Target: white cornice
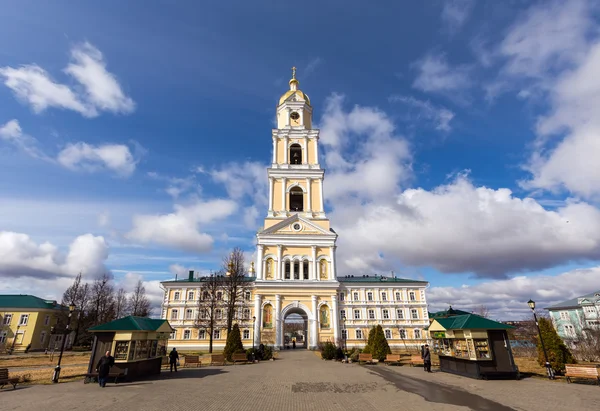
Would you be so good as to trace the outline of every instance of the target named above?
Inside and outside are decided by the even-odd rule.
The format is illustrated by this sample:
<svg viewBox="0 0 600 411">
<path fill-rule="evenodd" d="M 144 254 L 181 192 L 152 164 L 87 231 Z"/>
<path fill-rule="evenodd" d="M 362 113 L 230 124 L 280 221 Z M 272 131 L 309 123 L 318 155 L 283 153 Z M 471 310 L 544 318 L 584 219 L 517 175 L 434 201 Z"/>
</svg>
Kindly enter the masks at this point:
<svg viewBox="0 0 600 411">
<path fill-rule="evenodd" d="M 325 170 L 320 168 L 316 169 L 296 168 L 267 168 L 268 177 L 277 178 L 281 178 L 294 179 L 292 178 L 304 179 L 309 177 L 312 178 L 324 178 Z"/>
<path fill-rule="evenodd" d="M 257 280 L 254 282 L 256 291 L 257 293 L 261 293 L 257 290 L 265 287 L 269 289 L 276 288 L 294 289 L 296 291 L 302 288 L 313 289 L 320 289 L 337 290 L 339 286 L 339 282 L 332 280 L 321 281 L 313 280 Z"/>
</svg>

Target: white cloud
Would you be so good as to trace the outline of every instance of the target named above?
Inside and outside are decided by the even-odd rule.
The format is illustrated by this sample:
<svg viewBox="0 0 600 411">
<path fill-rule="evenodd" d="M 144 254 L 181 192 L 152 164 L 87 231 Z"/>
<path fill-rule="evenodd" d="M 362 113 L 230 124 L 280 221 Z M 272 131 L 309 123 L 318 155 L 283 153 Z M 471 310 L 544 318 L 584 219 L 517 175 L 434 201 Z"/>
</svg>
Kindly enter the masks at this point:
<svg viewBox="0 0 600 411">
<path fill-rule="evenodd" d="M 411 96 L 393 95 L 388 99 L 392 102 L 398 102 L 403 103 L 417 110 L 416 120 L 425 120 L 431 123 L 436 130 L 447 132 L 451 131 L 450 123 L 455 116 L 455 113 L 444 107 L 437 107 L 428 100 L 425 101 L 417 99 Z"/>
<path fill-rule="evenodd" d="M 4 84 L 11 89 L 17 98 L 25 103 L 30 105 L 34 112 L 40 113 L 51 107 L 76 111 L 86 117 L 97 117 L 100 111 L 107 111 L 115 113 L 131 113 L 135 108 L 135 104 L 132 99 L 125 95 L 114 75 L 108 72 L 101 52 L 88 42 L 74 46 L 71 51 L 73 62 L 68 65 L 65 72 L 76 80 L 83 88 L 73 87 L 59 83 L 53 80 L 49 73 L 37 65 L 24 65 L 18 68 L 8 67 L 0 67 L 0 76 L 4 77 Z"/>
<path fill-rule="evenodd" d="M 222 219 L 230 215 L 238 208 L 234 201 L 217 199 L 204 202 L 198 201 L 189 205 L 174 205 L 175 212 L 161 215 L 134 215 L 133 220 L 133 229 L 126 234 L 127 239 L 144 243 L 153 243 L 192 252 L 206 252 L 211 250 L 214 241 L 211 235 L 199 231 L 199 225 L 211 223 L 216 220 Z"/>
<path fill-rule="evenodd" d="M 167 183 L 167 187 L 164 191 L 168 194 L 175 200 L 184 194 L 190 192 L 194 194 L 200 194 L 202 187 L 197 183 L 195 175 L 191 175 L 183 178 L 177 177 L 171 177 L 165 176 L 157 172 L 148 172 L 147 175 L 151 178 L 158 181 L 162 181 Z"/>
<path fill-rule="evenodd" d="M 319 57 L 316 57 L 310 61 L 304 69 L 302 73 L 299 73 L 304 77 L 306 77 L 313 73 L 317 68 L 317 67 L 321 65 L 323 61 L 323 59 Z"/>
<path fill-rule="evenodd" d="M 23 133 L 18 120 L 14 119 L 9 121 L 4 125 L 0 127 L 0 140 L 3 140 L 17 147 L 33 157 L 38 159 L 49 160 L 49 159 L 38 147 L 38 143 L 36 139 L 28 135 Z"/>
<path fill-rule="evenodd" d="M 0 231 L 0 276 L 8 278 L 23 277 L 29 277 L 43 279 L 52 279 L 58 277 L 72 277 L 81 271 L 86 276 L 93 276 L 106 272 L 105 262 L 108 256 L 108 246 L 102 236 L 95 236 L 88 234 L 77 237 L 70 245 L 67 254 L 62 253 L 57 246 L 47 242 L 38 244 L 26 234 L 7 231 Z"/>
<path fill-rule="evenodd" d="M 445 0 L 441 15 L 442 22 L 447 30 L 451 33 L 457 32 L 465 23 L 469 17 L 475 4 L 474 0 Z"/>
<path fill-rule="evenodd" d="M 490 310 L 492 318 L 504 320 L 531 318 L 531 312 L 526 303 L 530 298 L 536 302 L 536 307 L 545 308 L 551 305 L 595 291 L 600 290 L 600 267 L 589 268 L 572 270 L 558 275 L 543 275 L 519 276 L 503 280 L 491 281 L 474 285 L 465 285 L 454 287 L 431 287 L 428 291 L 427 297 L 430 305 L 429 310 L 434 311 L 445 309 L 451 304 L 454 308 L 469 311 L 476 310 L 479 306 L 484 305 Z"/>
<path fill-rule="evenodd" d="M 126 177 L 130 176 L 135 170 L 137 162 L 130 150 L 128 146 L 120 144 L 107 144 L 96 146 L 81 142 L 69 144 L 58 154 L 57 159 L 58 163 L 67 168 L 72 170 L 94 172 L 105 169 L 114 172 L 119 175 Z"/>
<path fill-rule="evenodd" d="M 430 53 L 420 60 L 416 61 L 412 65 L 418 72 L 417 76 L 413 83 L 413 87 L 426 92 L 435 92 L 445 94 L 457 92 L 461 93 L 472 86 L 472 67 L 467 65 L 459 65 L 452 67 L 447 61 L 445 54 L 440 54 L 436 55 Z"/>
</svg>

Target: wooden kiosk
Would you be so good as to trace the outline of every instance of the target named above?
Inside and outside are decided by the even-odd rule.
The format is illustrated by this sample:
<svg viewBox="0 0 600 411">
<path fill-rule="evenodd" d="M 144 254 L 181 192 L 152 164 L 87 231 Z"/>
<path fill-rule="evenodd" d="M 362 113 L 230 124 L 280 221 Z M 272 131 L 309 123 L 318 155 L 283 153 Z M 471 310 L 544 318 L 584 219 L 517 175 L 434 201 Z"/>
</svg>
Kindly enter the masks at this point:
<svg viewBox="0 0 600 411">
<path fill-rule="evenodd" d="M 167 343 L 169 336 L 174 330 L 166 319 L 153 319 L 142 317 L 128 316 L 88 329 L 94 336 L 91 356 L 88 368 L 88 375 L 94 374 L 96 365 L 105 352 L 109 351 L 115 360 L 115 364 L 110 370 L 111 375 L 120 375 L 129 380 L 148 375 L 159 374 L 161 369 L 162 360 L 167 354 Z"/>
<path fill-rule="evenodd" d="M 510 344 L 506 330 L 514 327 L 494 321 L 472 314 L 466 314 L 434 319 L 429 327 L 430 334 L 434 341 L 433 351 L 439 355 L 441 371 L 457 374 L 473 378 L 482 379 L 500 378 L 507 379 L 518 379 L 518 370 L 514 362 Z"/>
</svg>

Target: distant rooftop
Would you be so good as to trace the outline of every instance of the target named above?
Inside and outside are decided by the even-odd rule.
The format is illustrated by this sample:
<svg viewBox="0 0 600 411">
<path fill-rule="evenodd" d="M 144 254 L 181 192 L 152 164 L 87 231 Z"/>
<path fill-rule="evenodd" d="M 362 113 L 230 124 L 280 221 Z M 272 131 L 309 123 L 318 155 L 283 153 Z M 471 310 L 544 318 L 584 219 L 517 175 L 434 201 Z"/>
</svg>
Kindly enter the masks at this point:
<svg viewBox="0 0 600 411">
<path fill-rule="evenodd" d="M 178 283 L 199 282 L 204 282 L 208 281 L 211 277 L 209 276 L 195 277 L 191 277 L 187 277 L 179 278 L 163 281 L 160 283 Z M 249 282 L 254 282 L 256 278 L 252 277 L 244 276 L 246 277 L 243 277 L 242 281 Z M 218 277 L 227 278 L 223 275 L 222 275 Z"/>
<path fill-rule="evenodd" d="M 408 279 L 395 277 L 391 277 L 383 276 L 375 274 L 371 275 L 368 274 L 364 275 L 348 275 L 341 277 L 337 277 L 338 282 L 349 282 L 372 283 L 384 282 L 403 283 L 411 283 L 428 284 L 428 282 L 424 281 Z"/>
<path fill-rule="evenodd" d="M 462 329 L 471 330 L 483 330 L 506 329 L 511 329 L 515 327 L 488 319 L 474 314 L 467 314 L 465 315 L 460 315 L 443 318 L 433 319 L 436 321 L 447 330 L 458 330 Z"/>
<path fill-rule="evenodd" d="M 132 316 L 128 316 L 113 321 L 90 328 L 89 331 L 93 332 L 110 331 L 157 331 L 164 324 L 169 322 L 164 319 L 153 319 L 144 317 Z"/>
<path fill-rule="evenodd" d="M 0 297 L 0 308 L 5 309 L 11 308 L 14 309 L 52 309 L 63 310 L 68 308 L 64 306 L 53 300 L 46 300 L 32 295 L 2 294 Z"/>
<path fill-rule="evenodd" d="M 548 310 L 553 310 L 571 308 L 577 308 L 581 306 L 582 302 L 588 301 L 591 304 L 600 302 L 600 290 L 592 293 L 579 297 L 574 298 L 551 306 L 546 308 Z"/>
<path fill-rule="evenodd" d="M 434 319 L 445 318 L 453 316 L 462 315 L 468 315 L 472 313 L 457 309 L 453 309 L 450 305 L 449 308 L 446 310 L 431 313 L 428 313 L 430 319 Z"/>
</svg>

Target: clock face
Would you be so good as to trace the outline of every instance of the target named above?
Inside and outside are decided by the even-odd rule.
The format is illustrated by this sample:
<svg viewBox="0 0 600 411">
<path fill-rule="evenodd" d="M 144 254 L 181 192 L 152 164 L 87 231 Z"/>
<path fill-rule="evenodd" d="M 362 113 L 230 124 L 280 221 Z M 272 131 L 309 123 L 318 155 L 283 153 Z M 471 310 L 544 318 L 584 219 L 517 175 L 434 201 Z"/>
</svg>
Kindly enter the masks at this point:
<svg viewBox="0 0 600 411">
<path fill-rule="evenodd" d="M 299 117 L 299 113 L 295 112 L 293 112 L 290 114 L 290 118 L 293 120 L 298 120 L 300 116 Z"/>
</svg>

